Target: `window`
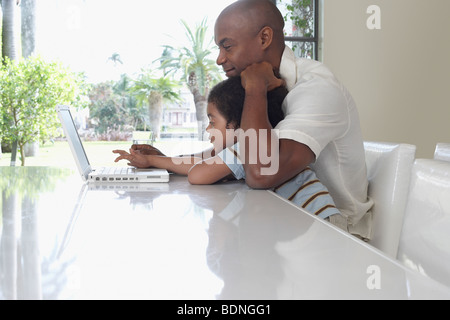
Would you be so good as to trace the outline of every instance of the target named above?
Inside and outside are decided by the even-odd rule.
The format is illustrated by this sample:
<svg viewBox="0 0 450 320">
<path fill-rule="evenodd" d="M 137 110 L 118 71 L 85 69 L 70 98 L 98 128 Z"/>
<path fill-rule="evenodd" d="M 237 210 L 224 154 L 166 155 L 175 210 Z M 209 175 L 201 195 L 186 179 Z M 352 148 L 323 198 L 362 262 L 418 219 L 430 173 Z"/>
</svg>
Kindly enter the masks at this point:
<svg viewBox="0 0 450 320">
<path fill-rule="evenodd" d="M 319 23 L 318 15 L 319 9 L 318 4 L 319 0 L 273 0 L 282 13 L 285 18 L 286 25 L 285 28 L 285 36 L 286 44 L 292 48 L 297 56 L 318 60 L 318 27 Z"/>
</svg>

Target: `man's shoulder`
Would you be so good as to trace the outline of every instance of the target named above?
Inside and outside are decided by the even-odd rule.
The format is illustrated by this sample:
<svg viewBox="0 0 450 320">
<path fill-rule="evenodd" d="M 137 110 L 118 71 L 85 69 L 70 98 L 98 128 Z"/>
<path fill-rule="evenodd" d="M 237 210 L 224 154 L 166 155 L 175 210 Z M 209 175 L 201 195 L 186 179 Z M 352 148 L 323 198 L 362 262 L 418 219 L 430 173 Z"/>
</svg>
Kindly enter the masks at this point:
<svg viewBox="0 0 450 320">
<path fill-rule="evenodd" d="M 298 69 L 306 70 L 319 68 L 320 69 L 330 70 L 321 62 L 313 59 L 301 57 L 297 57 L 293 51 L 292 50 L 292 49 L 287 46 L 286 46 L 282 57 L 281 64 L 282 66 L 289 67 L 294 67 L 294 66 Z"/>
<path fill-rule="evenodd" d="M 322 83 L 327 82 L 334 85 L 339 84 L 335 76 L 327 66 L 321 62 L 316 60 L 305 58 L 296 57 L 290 48 L 286 47 L 280 67 L 280 71 L 281 75 L 286 82 L 288 89 L 291 90 L 300 83 L 304 83 L 316 79 L 320 79 Z"/>
<path fill-rule="evenodd" d="M 297 58 L 295 62 L 297 67 L 297 72 L 299 75 L 314 74 L 320 74 L 329 76 L 334 78 L 334 75 L 328 67 L 323 63 L 319 61 L 311 59 L 305 58 Z"/>
</svg>

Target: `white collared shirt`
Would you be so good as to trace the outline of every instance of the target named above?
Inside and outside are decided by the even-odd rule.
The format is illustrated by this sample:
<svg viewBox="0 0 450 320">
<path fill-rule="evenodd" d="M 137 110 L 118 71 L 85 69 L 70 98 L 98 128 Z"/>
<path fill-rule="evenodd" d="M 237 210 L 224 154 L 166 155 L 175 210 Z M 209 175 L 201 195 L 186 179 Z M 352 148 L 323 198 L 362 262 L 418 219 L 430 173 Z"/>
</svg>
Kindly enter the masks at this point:
<svg viewBox="0 0 450 320">
<path fill-rule="evenodd" d="M 311 166 L 320 180 L 328 189 L 341 213 L 347 220 L 349 232 L 359 235 L 364 238 L 370 238 L 372 220 L 370 210 L 373 204 L 372 200 L 367 197 L 368 183 L 362 134 L 360 127 L 359 116 L 354 101 L 348 92 L 330 71 L 320 62 L 313 60 L 297 58 L 291 49 L 286 46 L 280 66 L 280 74 L 286 82 L 289 92 L 283 104 L 283 110 L 286 117 L 276 127 L 279 131 L 279 138 L 293 140 L 306 145 L 315 153 L 316 161 Z"/>
</svg>

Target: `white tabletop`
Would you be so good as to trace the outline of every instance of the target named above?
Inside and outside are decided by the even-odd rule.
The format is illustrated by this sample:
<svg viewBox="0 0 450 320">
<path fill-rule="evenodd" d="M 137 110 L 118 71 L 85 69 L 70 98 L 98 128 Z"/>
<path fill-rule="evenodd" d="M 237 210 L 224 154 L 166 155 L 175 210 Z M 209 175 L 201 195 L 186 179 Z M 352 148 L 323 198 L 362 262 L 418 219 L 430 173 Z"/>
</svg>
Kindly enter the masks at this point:
<svg viewBox="0 0 450 320">
<path fill-rule="evenodd" d="M 222 299 L 450 299 L 450 289 L 418 273 L 407 269 L 366 244 L 303 211 L 268 191 L 250 189 L 242 182 L 231 182 L 208 186 L 191 186 L 185 177 L 171 175 L 169 183 L 121 186 L 117 185 L 86 185 L 71 170 L 52 168 L 18 168 L 0 167 L 0 187 L 2 191 L 0 235 L 0 299 L 169 299 L 173 300 Z"/>
</svg>

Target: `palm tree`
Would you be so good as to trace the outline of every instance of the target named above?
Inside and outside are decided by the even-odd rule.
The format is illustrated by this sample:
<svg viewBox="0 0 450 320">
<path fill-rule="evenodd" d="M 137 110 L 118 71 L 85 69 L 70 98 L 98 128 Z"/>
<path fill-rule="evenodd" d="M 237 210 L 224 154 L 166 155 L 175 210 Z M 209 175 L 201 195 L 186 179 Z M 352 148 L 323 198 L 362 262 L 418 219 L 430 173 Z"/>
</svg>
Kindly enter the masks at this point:
<svg viewBox="0 0 450 320">
<path fill-rule="evenodd" d="M 2 35 L 1 42 L 2 43 L 1 54 L 2 54 L 0 63 L 7 63 L 5 58 L 9 58 L 9 60 L 15 60 L 19 57 L 18 52 L 17 34 L 16 25 L 17 27 L 16 21 L 17 17 L 16 12 L 16 7 L 19 3 L 19 0 L 0 0 L 0 3 L 2 11 L 2 16 L 1 31 Z M 17 143 L 18 142 L 14 141 L 12 146 L 11 165 L 14 166 L 16 158 L 17 150 Z M 0 150 L 1 146 L 2 141 L 0 141 Z"/>
<path fill-rule="evenodd" d="M 36 40 L 36 0 L 21 0 L 21 33 L 22 55 L 25 59 L 35 52 Z"/>
<path fill-rule="evenodd" d="M 185 21 L 181 20 L 186 30 L 186 35 L 190 43 L 190 47 L 184 47 L 177 49 L 169 46 L 165 46 L 164 55 L 157 60 L 161 62 L 161 69 L 170 73 L 175 73 L 182 70 L 182 79 L 187 85 L 194 98 L 198 127 L 198 135 L 200 140 L 203 140 L 204 135 L 208 122 L 206 109 L 207 105 L 207 98 L 210 89 L 213 85 L 221 80 L 220 71 L 214 59 L 208 59 L 212 52 L 213 37 L 207 44 L 206 40 L 207 26 L 205 18 L 200 25 L 196 27 L 195 32 L 192 31 Z M 167 52 L 178 54 L 174 57 Z"/>
<path fill-rule="evenodd" d="M 134 84 L 133 80 L 126 74 L 122 74 L 117 82 L 113 85 L 113 89 L 114 93 L 121 97 L 121 108 L 125 114 L 127 114 L 130 123 L 135 130 L 140 124 L 145 128 L 146 121 L 145 120 L 147 114 L 146 109 L 144 106 L 138 104 L 138 102 L 135 96 L 131 91 L 131 89 Z"/>
<path fill-rule="evenodd" d="M 154 76 L 151 71 L 144 71 L 143 71 L 131 86 L 130 91 L 134 93 L 140 105 L 148 105 L 149 110 L 150 124 L 153 134 L 153 139 L 159 138 L 162 119 L 163 105 L 163 101 L 176 102 L 180 100 L 179 93 L 175 90 L 179 88 L 179 84 L 167 76 L 159 77 L 160 78 Z"/>
<path fill-rule="evenodd" d="M 17 0 L 1 0 L 2 14 L 2 58 L 7 57 L 11 60 L 16 60 L 18 57 L 18 48 L 16 32 L 16 21 L 17 17 L 16 12 L 16 5 L 18 4 Z"/>
<path fill-rule="evenodd" d="M 108 62 L 110 59 L 114 64 L 114 66 L 117 66 L 118 63 L 123 64 L 123 61 L 121 59 L 120 54 L 116 53 L 114 53 L 108 58 Z"/>
</svg>

